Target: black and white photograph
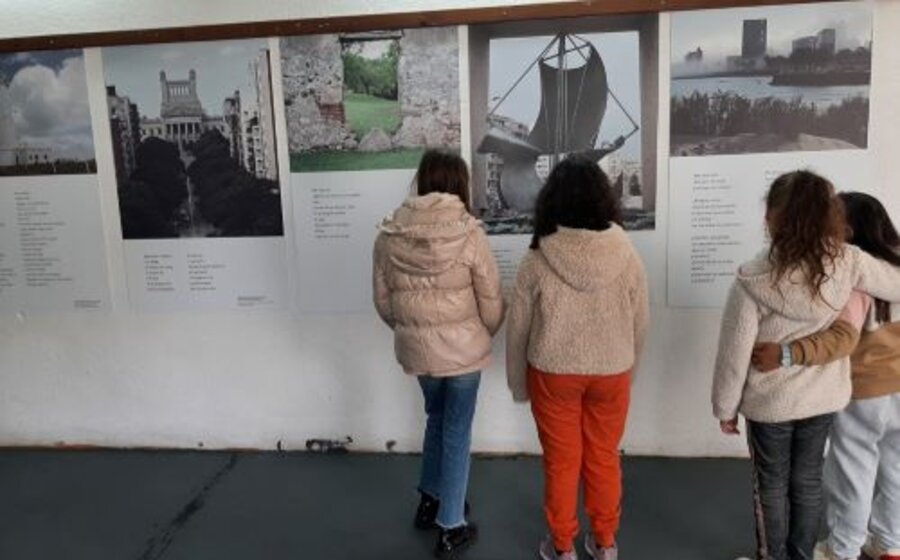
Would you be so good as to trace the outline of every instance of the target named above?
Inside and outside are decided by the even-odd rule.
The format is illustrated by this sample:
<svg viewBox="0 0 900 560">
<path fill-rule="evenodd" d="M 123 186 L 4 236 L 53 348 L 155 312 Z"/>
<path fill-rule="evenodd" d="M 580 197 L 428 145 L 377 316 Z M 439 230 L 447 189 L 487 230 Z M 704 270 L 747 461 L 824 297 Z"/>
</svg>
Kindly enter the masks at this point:
<svg viewBox="0 0 900 560">
<path fill-rule="evenodd" d="M 270 53 L 266 39 L 106 48 L 102 51 L 123 235 L 125 239 L 283 236 L 283 224 L 274 123 Z"/>
<path fill-rule="evenodd" d="M 671 155 L 678 156 L 865 149 L 868 145 L 869 114 L 872 50 L 872 16 L 870 4 L 855 2 L 834 2 L 800 5 L 726 9 L 672 15 L 671 82 Z"/>
<path fill-rule="evenodd" d="M 655 162 L 647 167 L 644 161 L 655 158 L 655 149 L 644 140 L 655 135 L 655 99 L 645 100 L 642 81 L 641 30 L 648 27 L 640 18 L 607 18 L 603 25 L 573 29 L 561 27 L 558 21 L 540 22 L 518 29 L 513 26 L 474 34 L 475 51 L 487 49 L 486 70 L 469 52 L 474 69 L 472 82 L 473 130 L 473 188 L 475 204 L 489 234 L 530 234 L 533 230 L 533 213 L 537 195 L 555 163 L 575 154 L 596 160 L 609 177 L 620 200 L 625 228 L 632 230 L 655 229 Z M 645 123 L 651 121 L 653 130 L 645 130 Z"/>
<path fill-rule="evenodd" d="M 88 99 L 83 53 L 80 49 L 36 52 L 0 53 L 0 176 L 75 174 L 92 174 L 97 173 Z"/>
<path fill-rule="evenodd" d="M 433 147 L 460 150 L 459 56 L 457 27 L 446 27 L 316 35 L 281 38 L 282 73 L 292 172 L 347 171 L 387 169 L 415 169 L 426 148 Z"/>
</svg>

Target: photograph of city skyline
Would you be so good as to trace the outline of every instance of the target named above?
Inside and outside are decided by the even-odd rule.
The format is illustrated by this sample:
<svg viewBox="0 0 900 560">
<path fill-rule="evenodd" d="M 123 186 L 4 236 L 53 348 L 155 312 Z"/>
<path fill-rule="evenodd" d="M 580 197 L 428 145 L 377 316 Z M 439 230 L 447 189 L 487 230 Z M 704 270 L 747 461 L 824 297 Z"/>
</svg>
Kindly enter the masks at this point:
<svg viewBox="0 0 900 560">
<path fill-rule="evenodd" d="M 266 39 L 108 48 L 103 50 L 107 100 L 113 144 L 123 235 L 125 239 L 210 237 L 255 237 L 284 235 L 277 163 L 269 51 Z"/>
<path fill-rule="evenodd" d="M 858 2 L 835 2 L 818 4 L 718 10 L 672 15 L 671 154 L 675 156 L 862 149 L 868 147 L 869 95 L 871 76 L 872 28 L 871 7 Z"/>
</svg>

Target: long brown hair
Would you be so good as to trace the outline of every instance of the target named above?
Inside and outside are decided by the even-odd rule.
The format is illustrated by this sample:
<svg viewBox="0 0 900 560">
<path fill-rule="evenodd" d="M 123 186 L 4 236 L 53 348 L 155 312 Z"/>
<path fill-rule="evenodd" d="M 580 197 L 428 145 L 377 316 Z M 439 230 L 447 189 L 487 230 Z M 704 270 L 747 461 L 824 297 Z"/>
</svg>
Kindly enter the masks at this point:
<svg viewBox="0 0 900 560">
<path fill-rule="evenodd" d="M 894 266 L 900 266 L 900 237 L 885 208 L 876 198 L 864 193 L 852 192 L 839 194 L 844 205 L 846 216 L 851 232 L 848 242 L 857 246 L 865 252 Z M 892 321 L 890 304 L 882 300 L 876 300 L 876 318 L 879 322 L 886 323 Z"/>
<path fill-rule="evenodd" d="M 465 206 L 467 211 L 471 212 L 471 208 L 469 188 L 469 174 L 468 167 L 463 159 L 458 154 L 436 149 L 429 149 L 422 156 L 416 175 L 417 194 L 421 196 L 434 192 L 448 193 L 458 196 Z"/>
<path fill-rule="evenodd" d="M 843 253 L 844 242 L 848 231 L 841 201 L 835 194 L 833 185 L 826 179 L 810 171 L 800 170 L 783 174 L 774 180 L 768 192 L 766 203 L 767 209 L 766 218 L 771 241 L 768 257 L 773 267 L 776 282 L 797 269 L 805 273 L 808 290 L 814 298 L 821 297 L 821 288 L 827 280 L 835 262 Z"/>
</svg>

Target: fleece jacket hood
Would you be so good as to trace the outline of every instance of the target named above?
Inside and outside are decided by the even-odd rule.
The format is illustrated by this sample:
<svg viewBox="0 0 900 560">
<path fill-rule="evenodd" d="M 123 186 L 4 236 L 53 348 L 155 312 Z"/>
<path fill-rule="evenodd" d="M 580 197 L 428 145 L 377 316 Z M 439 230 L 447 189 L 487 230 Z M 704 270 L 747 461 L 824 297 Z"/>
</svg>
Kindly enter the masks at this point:
<svg viewBox="0 0 900 560">
<path fill-rule="evenodd" d="M 577 291 L 596 291 L 612 283 L 625 271 L 635 254 L 626 234 L 620 226 L 613 224 L 608 229 L 601 231 L 560 227 L 557 232 L 540 239 L 540 251 L 555 274 L 567 284 Z"/>
</svg>

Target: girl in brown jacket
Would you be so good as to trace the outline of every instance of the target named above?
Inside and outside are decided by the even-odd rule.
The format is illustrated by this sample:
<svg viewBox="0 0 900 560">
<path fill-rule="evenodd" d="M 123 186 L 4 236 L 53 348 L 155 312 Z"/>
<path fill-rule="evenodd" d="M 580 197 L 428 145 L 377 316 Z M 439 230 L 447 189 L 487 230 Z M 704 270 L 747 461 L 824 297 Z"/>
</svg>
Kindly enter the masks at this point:
<svg viewBox="0 0 900 560">
<path fill-rule="evenodd" d="M 430 150 L 423 156 L 416 176 L 417 194 L 407 199 L 381 226 L 374 248 L 373 294 L 375 306 L 381 318 L 394 330 L 396 358 L 408 374 L 416 375 L 423 392 L 427 416 L 419 490 L 421 499 L 414 523 L 418 529 L 440 528 L 435 554 L 440 558 L 453 558 L 477 539 L 477 527 L 465 520 L 471 430 L 481 370 L 491 362 L 491 339 L 502 323 L 504 310 L 498 270 L 484 230 L 469 210 L 469 177 L 466 163 L 457 155 Z"/>
</svg>

